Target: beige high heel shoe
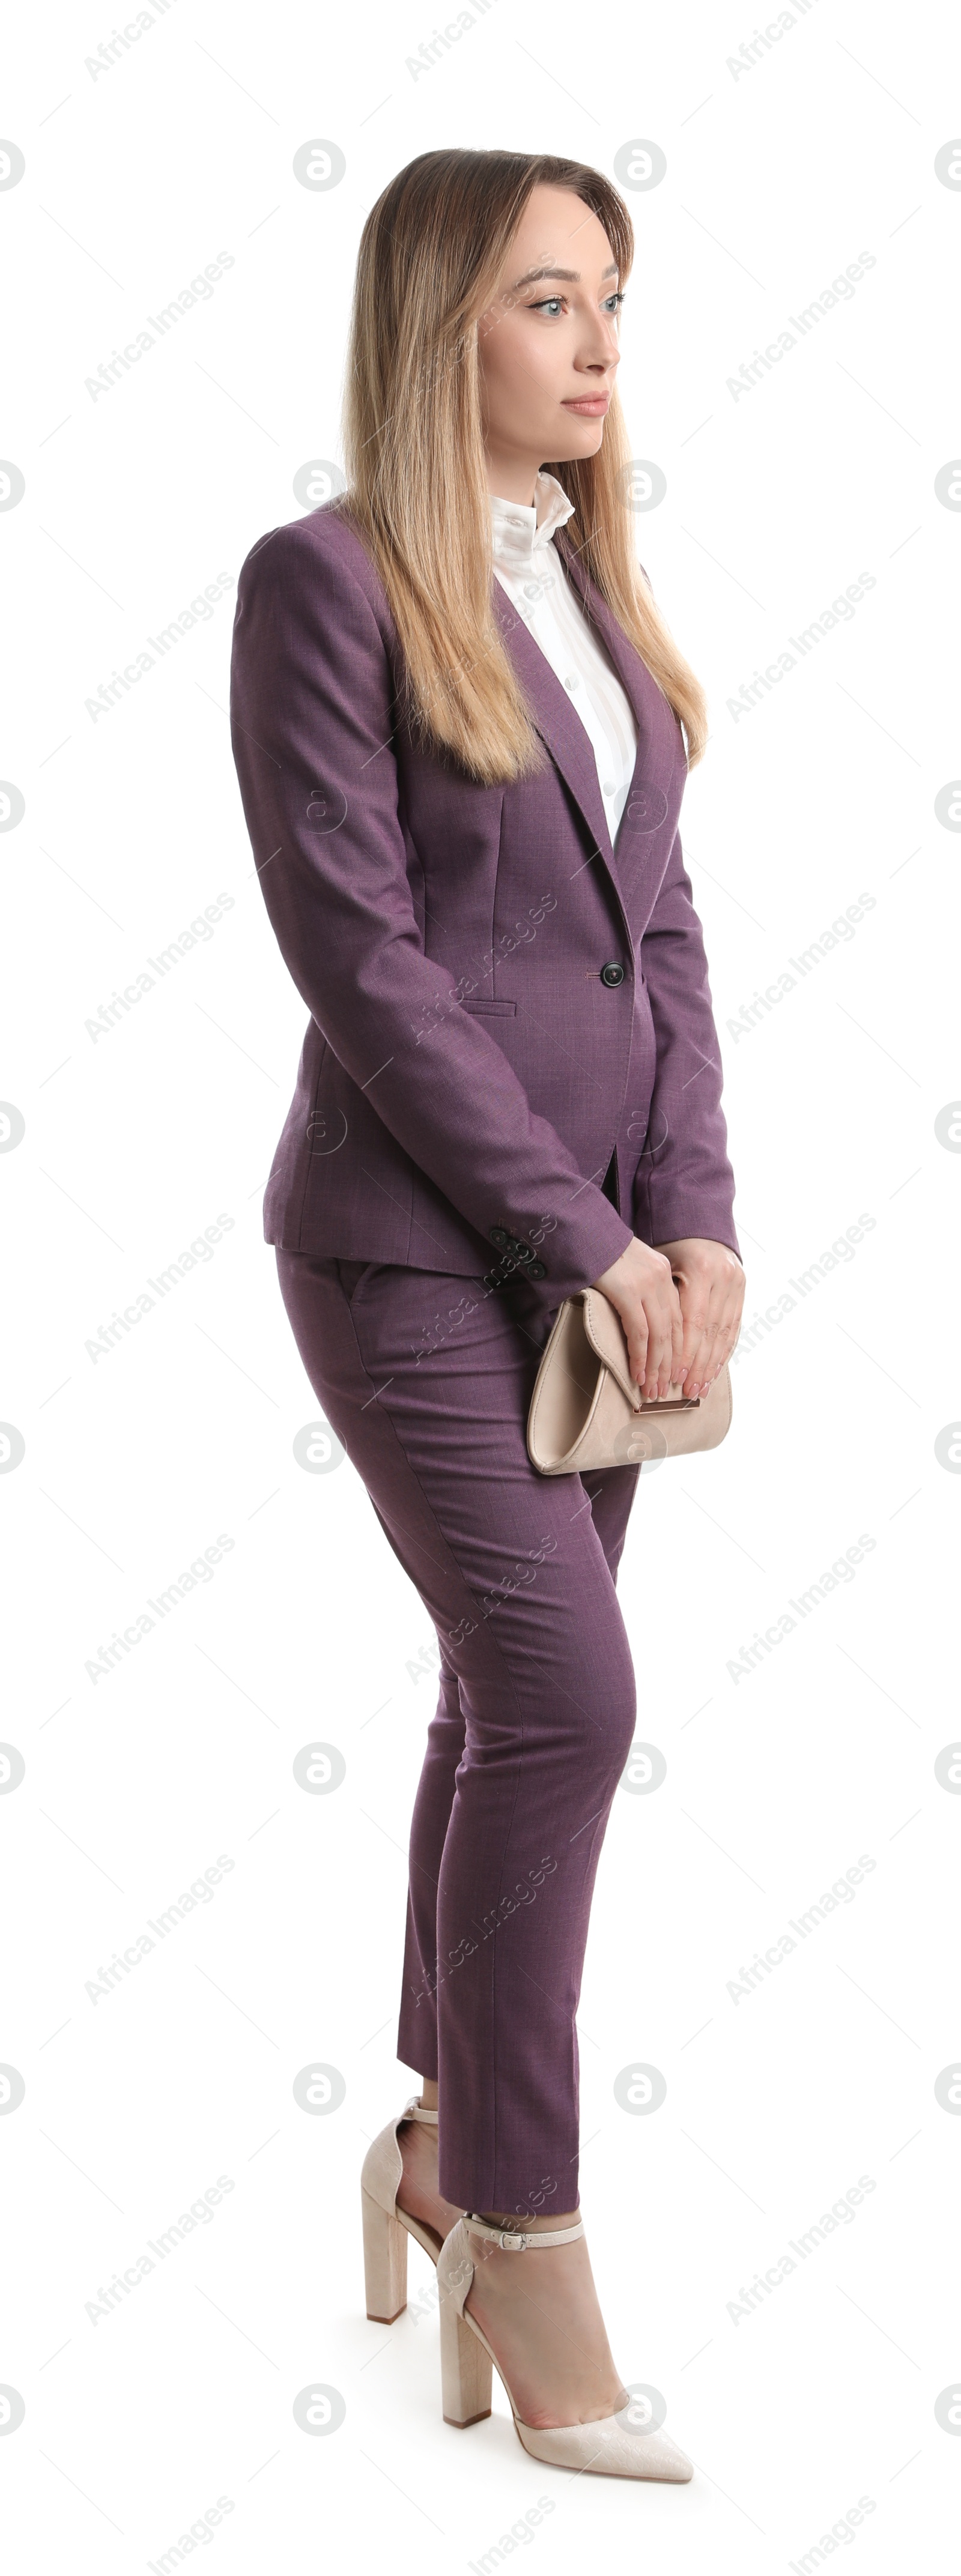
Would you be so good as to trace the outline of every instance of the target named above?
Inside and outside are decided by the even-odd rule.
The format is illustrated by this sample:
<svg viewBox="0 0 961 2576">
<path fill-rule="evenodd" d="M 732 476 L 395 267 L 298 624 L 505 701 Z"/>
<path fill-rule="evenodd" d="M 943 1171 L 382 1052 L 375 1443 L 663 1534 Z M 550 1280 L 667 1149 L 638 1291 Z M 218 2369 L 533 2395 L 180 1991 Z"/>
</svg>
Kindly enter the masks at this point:
<svg viewBox="0 0 961 2576">
<path fill-rule="evenodd" d="M 683 2453 L 662 2431 L 645 2432 L 636 2424 L 631 2404 L 609 2416 L 587 2422 L 549 2428 L 534 2428 L 520 2420 L 504 2373 L 483 2333 L 464 2305 L 475 2271 L 468 2231 L 507 2250 L 541 2250 L 572 2242 L 585 2234 L 582 2220 L 567 2229 L 526 2234 L 499 2229 L 467 2212 L 445 2239 L 438 2266 L 443 2407 L 444 2420 L 462 2429 L 486 2418 L 491 2412 L 492 2367 L 496 2367 L 509 2400 L 515 2429 L 525 2450 L 540 2461 L 582 2472 L 677 2482 L 689 2481 L 694 2469 Z"/>
<path fill-rule="evenodd" d="M 361 2182 L 366 2308 L 368 2319 L 392 2323 L 407 2305 L 407 2236 L 412 2234 L 436 2265 L 444 2238 L 432 2226 L 397 2208 L 397 2192 L 403 2177 L 403 2162 L 396 2132 L 407 2119 L 437 2128 L 438 2112 L 422 2108 L 419 2096 L 412 2096 L 406 2108 L 373 2139 L 362 2165 Z"/>
</svg>

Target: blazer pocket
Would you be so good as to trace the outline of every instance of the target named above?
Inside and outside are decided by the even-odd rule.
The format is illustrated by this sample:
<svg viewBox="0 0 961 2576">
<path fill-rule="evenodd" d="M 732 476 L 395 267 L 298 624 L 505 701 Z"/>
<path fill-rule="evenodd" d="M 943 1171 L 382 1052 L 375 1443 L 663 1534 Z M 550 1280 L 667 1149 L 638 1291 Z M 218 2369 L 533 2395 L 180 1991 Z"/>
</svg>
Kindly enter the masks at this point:
<svg viewBox="0 0 961 2576">
<path fill-rule="evenodd" d="M 462 1008 L 469 1013 L 502 1016 L 516 1015 L 517 1001 L 496 997 L 483 997 L 476 999 L 467 999 L 462 1004 Z"/>
</svg>

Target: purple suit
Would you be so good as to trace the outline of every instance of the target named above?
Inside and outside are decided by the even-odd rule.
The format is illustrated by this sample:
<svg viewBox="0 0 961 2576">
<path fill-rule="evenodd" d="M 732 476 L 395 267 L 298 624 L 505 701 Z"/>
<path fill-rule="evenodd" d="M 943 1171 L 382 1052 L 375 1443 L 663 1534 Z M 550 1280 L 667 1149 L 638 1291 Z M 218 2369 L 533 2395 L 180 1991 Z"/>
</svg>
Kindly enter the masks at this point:
<svg viewBox="0 0 961 2576">
<path fill-rule="evenodd" d="M 561 536 L 556 540 L 632 702 L 639 728 L 636 771 L 613 853 L 591 744 L 563 689 L 497 584 L 499 625 L 552 758 L 543 777 L 503 788 L 480 787 L 455 765 L 421 752 L 394 716 L 401 657 L 385 594 L 364 546 L 332 503 L 262 539 L 240 572 L 234 639 L 231 731 L 244 808 L 270 917 L 289 970 L 311 1012 L 295 1093 L 267 1187 L 265 1236 L 284 1248 L 471 1274 L 498 1228 L 534 1248 L 558 1297 L 597 1278 L 637 1232 L 653 1244 L 690 1235 L 716 1238 L 736 1249 L 719 1061 L 702 940 L 676 828 L 687 768 L 680 723 Z M 601 1187 L 615 1148 L 619 1218 Z"/>
<path fill-rule="evenodd" d="M 550 760 L 542 777 L 491 789 L 417 745 L 396 711 L 402 657 L 382 584 L 359 536 L 334 502 L 260 540 L 240 572 L 232 658 L 232 736 L 245 813 L 268 911 L 285 961 L 312 1015 L 264 1206 L 285 1300 L 312 1386 L 365 1482 L 382 1526 L 437 1624 L 443 1677 L 414 1817 L 399 2055 L 423 2076 L 440 2076 L 440 2187 L 457 2205 L 494 2210 L 573 2207 L 577 2183 L 577 2001 L 593 1879 L 610 1804 L 632 1740 L 636 1690 L 614 1582 L 639 1471 L 625 1466 L 582 1480 L 538 1478 L 526 1454 L 525 1414 L 541 1349 L 560 1299 L 599 1276 L 637 1233 L 653 1244 L 693 1234 L 736 1246 L 719 1061 L 703 945 L 676 828 L 687 768 L 681 725 L 560 532 L 554 543 L 633 705 L 639 733 L 635 774 L 613 852 L 591 743 L 557 678 L 497 583 L 496 614 Z"/>
</svg>

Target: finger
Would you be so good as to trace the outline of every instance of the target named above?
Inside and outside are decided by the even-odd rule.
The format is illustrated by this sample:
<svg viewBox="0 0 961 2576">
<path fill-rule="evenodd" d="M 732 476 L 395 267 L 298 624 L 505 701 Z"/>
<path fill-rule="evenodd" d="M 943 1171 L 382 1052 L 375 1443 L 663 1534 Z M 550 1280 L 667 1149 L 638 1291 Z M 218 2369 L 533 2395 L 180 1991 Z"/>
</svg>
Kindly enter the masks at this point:
<svg viewBox="0 0 961 2576">
<path fill-rule="evenodd" d="M 693 1299 L 682 1293 L 681 1303 L 684 1329 L 682 1364 L 686 1372 L 685 1381 L 688 1392 L 693 1392 L 693 1382 L 702 1376 L 702 1365 L 711 1332 L 709 1299 L 700 1293 Z"/>
<path fill-rule="evenodd" d="M 650 1401 L 667 1393 L 671 1380 L 673 1357 L 674 1319 L 671 1304 L 666 1300 L 652 1298 L 646 1308 L 650 1328 L 645 1391 Z"/>
<path fill-rule="evenodd" d="M 703 1334 L 696 1341 L 691 1351 L 684 1380 L 685 1393 L 692 1398 L 699 1394 L 706 1380 L 709 1341 Z"/>
<path fill-rule="evenodd" d="M 737 1337 L 736 1327 L 730 1326 L 725 1329 L 719 1329 L 711 1338 L 700 1367 L 704 1391 L 715 1382 L 732 1351 Z"/>
<path fill-rule="evenodd" d="M 645 1373 L 643 1383 L 643 1393 L 648 1402 L 658 1395 L 660 1381 L 668 1339 L 658 1301 L 653 1295 L 645 1303 L 645 1312 L 648 1324 L 648 1336 Z"/>
<path fill-rule="evenodd" d="M 714 1337 L 711 1365 L 715 1376 L 729 1357 L 737 1341 L 740 1331 L 743 1300 L 739 1292 L 725 1299 Z"/>
<path fill-rule="evenodd" d="M 740 1299 L 729 1290 L 714 1310 L 709 1299 L 698 1307 L 697 1316 L 700 1322 L 700 1337 L 692 1351 L 686 1386 L 690 1395 L 704 1393 L 716 1377 L 736 1339 Z"/>
<path fill-rule="evenodd" d="M 673 1293 L 665 1319 L 666 1339 L 662 1380 L 659 1390 L 662 1395 L 667 1395 L 671 1385 L 678 1382 L 679 1373 L 683 1365 L 683 1349 L 685 1334 L 683 1313 L 677 1291 L 672 1282 Z"/>
<path fill-rule="evenodd" d="M 642 1309 L 639 1316 L 624 1323 L 628 1346 L 630 1372 L 633 1379 L 639 1386 L 643 1385 L 646 1373 L 648 1342 L 648 1329 L 646 1317 Z"/>
<path fill-rule="evenodd" d="M 676 1313 L 672 1318 L 671 1377 L 672 1384 L 683 1381 L 684 1361 L 685 1328 L 679 1300 Z"/>
<path fill-rule="evenodd" d="M 699 1354 L 703 1351 L 712 1329 L 704 1312 L 699 1311 L 694 1314 L 687 1314 L 684 1318 L 684 1358 L 688 1366 L 692 1366 Z"/>
</svg>

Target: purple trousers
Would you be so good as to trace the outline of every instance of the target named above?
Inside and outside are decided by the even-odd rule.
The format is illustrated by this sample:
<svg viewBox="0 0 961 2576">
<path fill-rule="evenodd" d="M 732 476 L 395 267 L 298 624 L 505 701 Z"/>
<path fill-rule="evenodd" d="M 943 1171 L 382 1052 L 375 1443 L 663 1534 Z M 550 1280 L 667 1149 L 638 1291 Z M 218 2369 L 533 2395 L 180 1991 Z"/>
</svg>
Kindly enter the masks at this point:
<svg viewBox="0 0 961 2576">
<path fill-rule="evenodd" d="M 639 1470 L 634 1466 L 546 1479 L 529 1462 L 524 1434 L 530 1395 L 553 1315 L 532 1281 L 492 1291 L 480 1279 L 277 1250 L 280 1287 L 307 1374 L 322 1409 L 363 1481 L 382 1528 L 437 1628 L 441 1686 L 414 1808 L 398 2055 L 405 2066 L 439 2082 L 439 2189 L 455 2206 L 523 2214 L 578 2206 L 578 2049 L 575 2023 L 593 1884 L 610 1805 L 631 1746 L 636 1708 L 633 1665 L 614 1584 Z"/>
</svg>

